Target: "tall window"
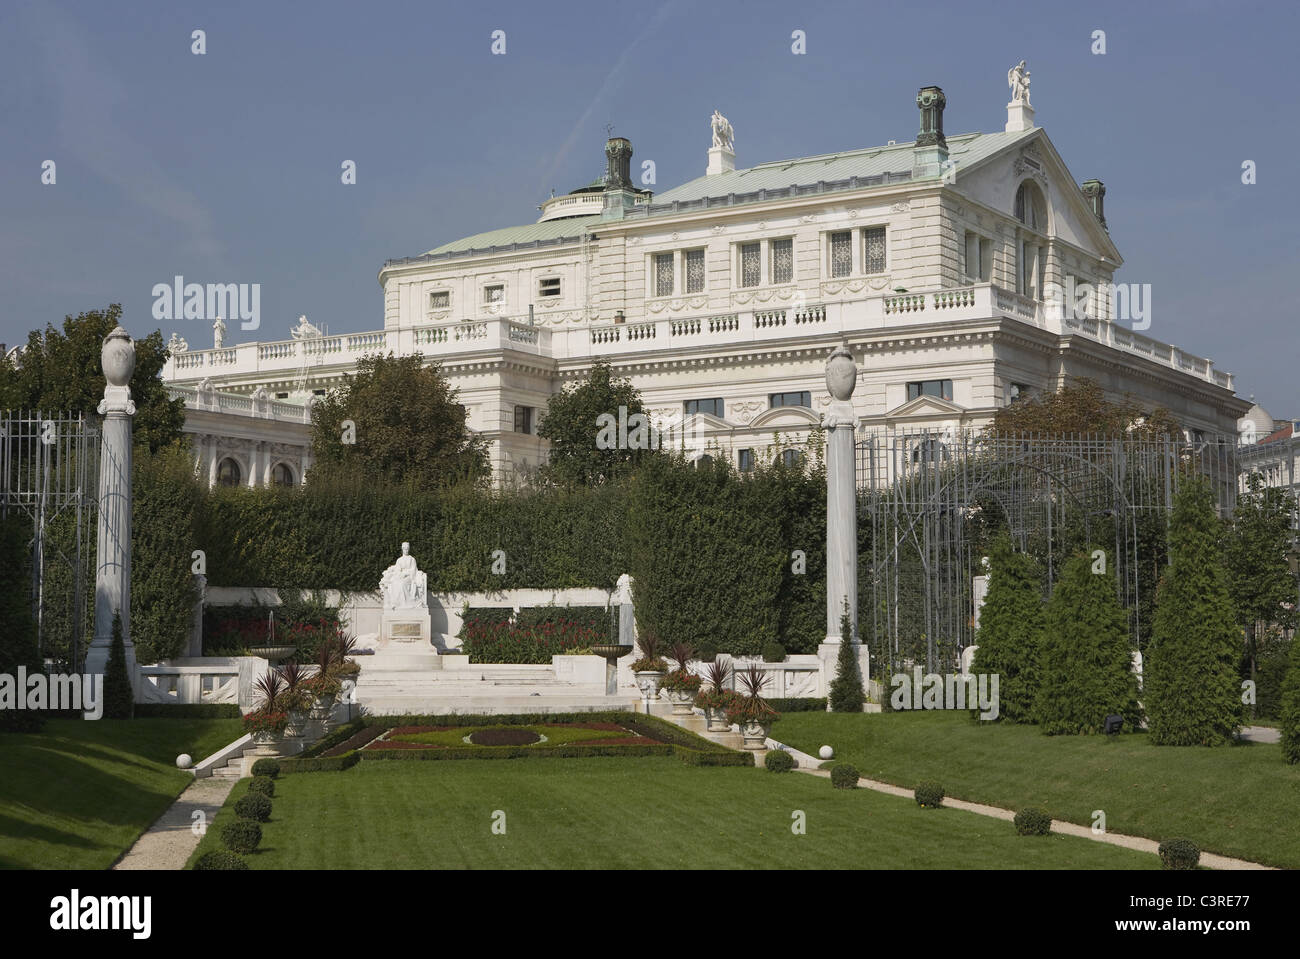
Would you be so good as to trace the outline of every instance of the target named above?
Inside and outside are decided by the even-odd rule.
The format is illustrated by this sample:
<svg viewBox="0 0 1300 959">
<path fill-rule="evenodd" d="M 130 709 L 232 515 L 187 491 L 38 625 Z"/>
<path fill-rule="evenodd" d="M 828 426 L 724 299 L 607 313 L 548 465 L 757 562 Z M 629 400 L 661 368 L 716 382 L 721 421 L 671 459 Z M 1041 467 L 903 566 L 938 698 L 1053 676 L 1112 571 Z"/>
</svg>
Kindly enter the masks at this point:
<svg viewBox="0 0 1300 959">
<path fill-rule="evenodd" d="M 240 485 L 242 478 L 242 472 L 240 466 L 234 459 L 227 457 L 219 462 L 217 474 L 217 483 L 222 486 L 232 487 Z"/>
<path fill-rule="evenodd" d="M 723 419 L 724 409 L 724 403 L 722 398 L 713 398 L 711 399 L 697 399 L 685 401 L 684 406 L 684 414 L 688 416 L 697 413 L 707 413 Z"/>
<path fill-rule="evenodd" d="M 755 454 L 753 449 L 740 449 L 737 454 L 738 460 L 738 467 L 741 472 L 749 472 L 754 470 L 755 466 Z"/>
<path fill-rule="evenodd" d="M 802 407 L 811 408 L 811 393 L 808 391 L 796 392 L 771 393 L 769 397 L 771 408 L 786 407 Z"/>
<path fill-rule="evenodd" d="M 705 249 L 694 249 L 685 251 L 686 293 L 699 293 L 705 291 Z"/>
<path fill-rule="evenodd" d="M 514 426 L 515 432 L 522 433 L 532 433 L 533 408 L 525 406 L 514 406 Z"/>
<path fill-rule="evenodd" d="M 886 267 L 886 229 L 882 227 L 874 227 L 863 230 L 863 254 L 864 272 L 868 274 L 883 273 Z"/>
<path fill-rule="evenodd" d="M 740 250 L 741 281 L 739 286 L 746 287 L 755 287 L 760 285 L 761 279 L 761 244 L 756 242 L 741 245 Z"/>
<path fill-rule="evenodd" d="M 776 284 L 783 284 L 793 282 L 793 242 L 792 238 L 771 240 L 771 283 Z"/>
<path fill-rule="evenodd" d="M 832 277 L 846 277 L 851 275 L 852 269 L 852 231 L 844 231 L 830 234 L 830 271 Z"/>
<path fill-rule="evenodd" d="M 909 401 L 917 398 L 922 395 L 939 397 L 951 401 L 953 397 L 952 380 L 931 380 L 929 381 L 916 381 L 907 383 L 907 397 Z"/>
<path fill-rule="evenodd" d="M 991 276 L 990 247 L 990 240 L 968 230 L 965 235 L 965 256 L 964 273 L 967 278 L 978 281 L 988 281 Z"/>
<path fill-rule="evenodd" d="M 795 449 L 787 449 L 782 451 L 781 458 L 783 465 L 787 467 L 796 467 L 802 464 L 804 459 L 804 455 L 802 451 Z"/>
<path fill-rule="evenodd" d="M 674 291 L 674 257 L 672 253 L 655 254 L 653 261 L 654 270 L 655 296 L 671 296 Z"/>
</svg>

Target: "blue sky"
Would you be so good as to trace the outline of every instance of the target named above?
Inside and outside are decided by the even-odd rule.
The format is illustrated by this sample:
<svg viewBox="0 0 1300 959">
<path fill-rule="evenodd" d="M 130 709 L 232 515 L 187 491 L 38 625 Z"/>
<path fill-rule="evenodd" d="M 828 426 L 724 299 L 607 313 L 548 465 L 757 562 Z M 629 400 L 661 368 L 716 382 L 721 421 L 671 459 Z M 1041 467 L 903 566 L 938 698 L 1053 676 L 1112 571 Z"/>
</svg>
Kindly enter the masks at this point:
<svg viewBox="0 0 1300 959">
<path fill-rule="evenodd" d="M 0 340 L 11 344 L 64 315 L 121 301 L 132 335 L 175 328 L 195 346 L 211 345 L 206 322 L 152 320 L 152 286 L 179 274 L 194 282 L 261 283 L 262 329 L 233 338 L 283 339 L 300 313 L 335 333 L 382 327 L 381 264 L 474 232 L 533 221 L 539 201 L 592 180 L 602 169 L 606 123 L 634 143 L 635 161 L 655 160 L 659 193 L 703 172 L 713 108 L 733 121 L 739 165 L 912 139 L 917 127 L 916 90 L 930 83 L 945 88 L 947 133 L 1000 130 L 1005 118 L 1007 68 L 1028 59 L 1037 116 L 1078 180 L 1096 176 L 1107 183 L 1107 223 L 1127 263 L 1116 279 L 1153 285 L 1152 336 L 1213 359 L 1277 416 L 1300 416 L 1295 329 L 1300 313 L 1300 207 L 1293 177 L 1300 146 L 1295 40 L 1300 34 L 1300 4 L 1279 2 L 951 4 L 808 2 L 530 3 L 46 2 L 5 1 L 0 20 Z M 357 162 L 357 185 L 339 183 L 343 160 Z M 806 31 L 807 54 L 791 54 L 791 31 Z M 44 160 L 57 162 L 57 184 L 40 184 Z M 206 55 L 190 53 L 194 29 L 206 30 Z M 491 55 L 491 33 L 506 31 L 506 55 Z M 1257 184 L 1240 183 L 1245 159 L 1257 165 Z M 1096 29 L 1106 31 L 1106 55 L 1090 53 Z"/>
</svg>

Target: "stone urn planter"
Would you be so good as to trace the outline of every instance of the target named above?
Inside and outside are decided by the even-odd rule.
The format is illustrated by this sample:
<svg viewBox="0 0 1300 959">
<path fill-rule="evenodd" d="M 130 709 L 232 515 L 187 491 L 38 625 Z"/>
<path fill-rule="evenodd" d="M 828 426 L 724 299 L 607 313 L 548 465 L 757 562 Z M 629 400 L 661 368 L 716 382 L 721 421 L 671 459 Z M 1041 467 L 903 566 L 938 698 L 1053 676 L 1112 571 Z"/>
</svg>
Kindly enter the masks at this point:
<svg viewBox="0 0 1300 959">
<path fill-rule="evenodd" d="M 667 691 L 667 697 L 672 706 L 672 715 L 683 716 L 693 715 L 693 703 L 696 695 L 695 691 L 684 689 L 673 689 Z"/>
<path fill-rule="evenodd" d="M 743 739 L 743 748 L 750 750 L 760 750 L 765 748 L 765 742 L 769 735 L 772 726 L 772 722 L 747 722 L 739 725 Z"/>
<path fill-rule="evenodd" d="M 337 697 L 335 693 L 315 697 L 310 713 L 310 720 L 319 723 L 328 731 L 332 726 L 332 710 Z"/>
<path fill-rule="evenodd" d="M 310 712 L 307 708 L 298 710 L 289 710 L 288 715 L 288 722 L 283 736 L 287 739 L 301 739 L 305 734 L 306 727 L 310 717 Z"/>
<path fill-rule="evenodd" d="M 707 731 L 712 732 L 726 732 L 730 731 L 731 725 L 726 716 L 726 708 L 710 708 L 705 710 L 707 722 Z"/>
<path fill-rule="evenodd" d="M 637 686 L 642 694 L 644 703 L 648 706 L 658 698 L 661 686 L 666 675 L 666 671 L 639 671 L 634 674 Z"/>
</svg>

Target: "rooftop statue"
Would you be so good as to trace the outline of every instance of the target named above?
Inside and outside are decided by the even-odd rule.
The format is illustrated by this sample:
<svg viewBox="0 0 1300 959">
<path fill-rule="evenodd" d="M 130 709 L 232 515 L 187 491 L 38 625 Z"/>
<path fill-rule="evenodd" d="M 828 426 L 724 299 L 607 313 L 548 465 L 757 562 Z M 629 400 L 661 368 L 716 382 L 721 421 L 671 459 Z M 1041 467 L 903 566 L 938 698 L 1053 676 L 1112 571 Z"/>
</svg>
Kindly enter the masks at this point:
<svg viewBox="0 0 1300 959">
<path fill-rule="evenodd" d="M 714 148 L 722 148 L 728 150 L 734 150 L 734 131 L 728 120 L 715 109 L 711 119 L 712 131 L 712 144 Z"/>
<path fill-rule="evenodd" d="M 300 316 L 298 325 L 291 330 L 292 339 L 301 339 L 311 337 L 318 337 L 322 335 L 322 331 L 313 324 L 308 321 L 305 315 Z"/>
<path fill-rule="evenodd" d="M 215 349 L 221 349 L 224 344 L 224 339 L 227 327 L 222 318 L 218 317 L 213 324 L 214 346 Z"/>
<path fill-rule="evenodd" d="M 1027 68 L 1025 59 L 1008 71 L 1008 84 L 1012 91 L 1011 98 L 1011 103 L 1022 103 L 1029 105 L 1030 72 Z"/>
</svg>

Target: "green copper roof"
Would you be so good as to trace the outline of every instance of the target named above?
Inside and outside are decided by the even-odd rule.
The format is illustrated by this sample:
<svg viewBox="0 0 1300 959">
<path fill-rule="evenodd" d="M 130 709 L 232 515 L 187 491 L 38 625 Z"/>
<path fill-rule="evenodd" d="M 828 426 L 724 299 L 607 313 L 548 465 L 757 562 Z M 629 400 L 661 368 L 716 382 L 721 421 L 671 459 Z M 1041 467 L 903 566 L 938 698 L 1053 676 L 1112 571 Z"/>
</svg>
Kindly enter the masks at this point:
<svg viewBox="0 0 1300 959">
<path fill-rule="evenodd" d="M 809 185 L 822 181 L 838 181 L 856 177 L 861 179 L 889 174 L 910 175 L 913 167 L 914 142 L 899 143 L 818 156 L 763 163 L 753 167 L 710 176 L 701 176 L 680 186 L 656 195 L 653 201 L 655 207 L 675 201 L 685 202 L 698 200 L 705 197 Z M 973 164 L 1036 132 L 1032 129 L 1013 133 L 967 134 L 947 137 L 949 158 L 958 163 L 958 177 L 962 165 Z"/>
<path fill-rule="evenodd" d="M 445 244 L 429 251 L 429 255 L 474 250 L 485 250 L 491 247 L 508 247 L 514 244 L 522 244 L 540 241 L 555 241 L 580 238 L 587 225 L 600 218 L 596 215 L 558 219 L 499 229 L 480 233 Z"/>
</svg>

